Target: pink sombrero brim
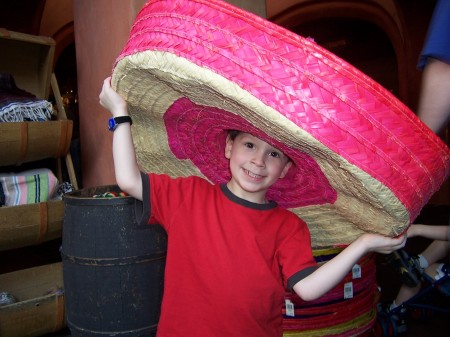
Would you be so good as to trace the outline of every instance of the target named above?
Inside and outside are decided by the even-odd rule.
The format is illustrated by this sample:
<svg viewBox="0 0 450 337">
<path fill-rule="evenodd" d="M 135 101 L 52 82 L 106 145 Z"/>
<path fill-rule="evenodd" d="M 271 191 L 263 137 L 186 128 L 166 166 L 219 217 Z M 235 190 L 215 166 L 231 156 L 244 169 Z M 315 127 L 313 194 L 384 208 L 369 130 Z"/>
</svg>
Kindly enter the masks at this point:
<svg viewBox="0 0 450 337">
<path fill-rule="evenodd" d="M 449 172 L 450 152 L 446 145 L 392 94 L 350 65 L 314 43 L 252 14 L 220 1 L 169 0 L 148 2 L 137 16 L 129 40 L 117 60 L 113 74 L 113 85 L 127 100 L 134 120 L 133 134 L 139 162 L 145 170 L 177 176 L 200 175 L 217 184 L 226 180 L 229 174 L 222 153 L 225 130 L 239 127 L 263 138 L 293 157 L 296 168 L 285 181 L 280 181 L 270 192 L 271 197 L 303 218 L 309 224 L 314 247 L 348 243 L 365 231 L 396 235 L 403 232 L 445 180 Z"/>
</svg>

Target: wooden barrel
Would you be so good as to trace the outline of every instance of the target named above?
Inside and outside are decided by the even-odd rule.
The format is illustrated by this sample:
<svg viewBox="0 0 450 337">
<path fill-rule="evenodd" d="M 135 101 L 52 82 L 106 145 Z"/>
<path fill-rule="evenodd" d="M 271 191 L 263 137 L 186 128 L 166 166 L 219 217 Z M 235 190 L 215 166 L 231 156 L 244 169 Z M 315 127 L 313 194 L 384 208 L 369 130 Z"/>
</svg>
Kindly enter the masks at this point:
<svg viewBox="0 0 450 337">
<path fill-rule="evenodd" d="M 167 243 L 167 235 L 160 225 L 139 224 L 137 220 L 141 214 L 140 203 L 131 197 L 98 198 L 93 196 L 103 195 L 107 192 L 120 192 L 117 186 L 103 186 L 74 192 L 65 195 L 64 200 L 65 204 L 62 245 L 61 249 L 67 318 L 67 324 L 71 331 L 72 336 L 155 336 L 160 313 L 160 308 L 163 292 L 163 280 Z"/>
</svg>

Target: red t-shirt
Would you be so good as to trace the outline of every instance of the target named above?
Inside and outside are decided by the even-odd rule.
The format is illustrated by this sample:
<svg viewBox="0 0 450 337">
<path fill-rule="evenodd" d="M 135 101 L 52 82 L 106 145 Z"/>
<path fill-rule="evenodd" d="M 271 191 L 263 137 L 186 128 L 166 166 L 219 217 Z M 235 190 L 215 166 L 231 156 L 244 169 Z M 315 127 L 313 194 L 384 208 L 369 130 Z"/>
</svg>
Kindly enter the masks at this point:
<svg viewBox="0 0 450 337">
<path fill-rule="evenodd" d="M 213 337 L 220 336 L 247 337 L 282 336 L 282 307 L 285 289 L 290 278 L 298 281 L 317 267 L 311 249 L 309 232 L 306 224 L 290 211 L 280 208 L 274 203 L 256 204 L 237 197 L 224 186 L 213 185 L 198 177 L 172 179 L 165 175 L 143 175 L 144 209 L 151 207 L 151 216 L 148 222 L 161 224 L 167 232 L 168 240 L 163 301 L 157 337 Z"/>
</svg>

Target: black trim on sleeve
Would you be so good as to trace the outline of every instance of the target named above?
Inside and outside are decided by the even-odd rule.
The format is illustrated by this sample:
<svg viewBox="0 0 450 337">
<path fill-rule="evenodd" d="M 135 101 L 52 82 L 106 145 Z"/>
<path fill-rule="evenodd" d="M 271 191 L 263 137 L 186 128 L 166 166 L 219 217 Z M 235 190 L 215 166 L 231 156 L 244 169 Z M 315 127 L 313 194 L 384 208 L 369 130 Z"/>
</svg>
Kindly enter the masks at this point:
<svg viewBox="0 0 450 337">
<path fill-rule="evenodd" d="M 312 266 L 298 272 L 291 276 L 288 280 L 287 285 L 290 290 L 292 290 L 295 284 L 302 280 L 304 278 L 308 276 L 318 269 L 318 266 Z"/>
<path fill-rule="evenodd" d="M 151 214 L 150 197 L 150 184 L 148 174 L 141 172 L 142 188 L 142 198 L 143 198 L 142 202 L 136 199 L 135 204 L 135 208 L 136 220 L 139 226 L 147 225 Z"/>
</svg>

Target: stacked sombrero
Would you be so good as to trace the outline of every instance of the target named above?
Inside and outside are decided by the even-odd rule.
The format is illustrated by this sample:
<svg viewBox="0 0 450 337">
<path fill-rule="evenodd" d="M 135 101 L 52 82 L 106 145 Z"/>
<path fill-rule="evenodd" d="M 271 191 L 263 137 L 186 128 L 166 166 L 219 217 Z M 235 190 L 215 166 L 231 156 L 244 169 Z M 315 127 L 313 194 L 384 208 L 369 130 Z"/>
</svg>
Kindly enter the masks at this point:
<svg viewBox="0 0 450 337">
<path fill-rule="evenodd" d="M 377 310 L 376 305 L 379 299 L 379 293 L 376 280 L 376 263 L 375 254 L 368 254 L 360 259 L 351 271 L 332 289 L 323 296 L 313 301 L 304 301 L 291 291 L 286 291 L 285 298 L 292 303 L 288 311 L 284 305 L 283 312 L 283 337 L 338 336 L 342 337 L 351 336 L 369 336 L 377 316 Z M 312 251 L 317 262 L 320 266 L 327 262 L 341 252 L 343 248 L 334 248 L 330 249 L 321 249 Z"/>
<path fill-rule="evenodd" d="M 144 170 L 176 176 L 200 175 L 215 183 L 226 182 L 229 178 L 228 163 L 223 152 L 227 129 L 236 129 L 252 133 L 284 151 L 294 162 L 293 169 L 269 191 L 268 197 L 302 217 L 310 227 L 313 245 L 317 247 L 348 243 L 364 231 L 394 236 L 403 232 L 445 180 L 449 171 L 450 150 L 414 114 L 389 92 L 353 67 L 313 42 L 296 35 L 259 17 L 218 0 L 166 0 L 148 2 L 137 16 L 129 40 L 115 63 L 112 82 L 117 91 L 126 98 L 133 121 L 133 135 L 139 162 Z"/>
</svg>

